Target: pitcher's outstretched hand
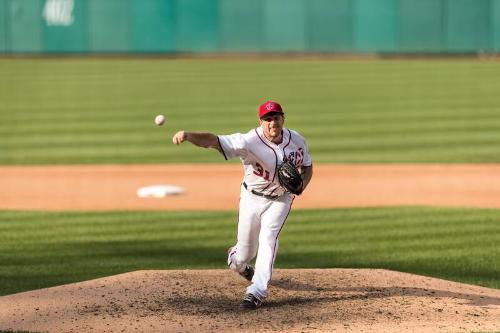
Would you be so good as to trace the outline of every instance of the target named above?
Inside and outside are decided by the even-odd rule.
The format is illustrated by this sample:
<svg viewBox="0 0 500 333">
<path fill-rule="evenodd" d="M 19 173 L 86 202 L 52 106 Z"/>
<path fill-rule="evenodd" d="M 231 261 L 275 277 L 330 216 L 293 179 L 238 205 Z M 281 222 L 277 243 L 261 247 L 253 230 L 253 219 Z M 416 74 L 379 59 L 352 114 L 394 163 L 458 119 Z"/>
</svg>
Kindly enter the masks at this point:
<svg viewBox="0 0 500 333">
<path fill-rule="evenodd" d="M 178 145 L 182 143 L 186 140 L 187 135 L 185 131 L 179 131 L 173 136 L 172 140 L 174 144 Z"/>
</svg>

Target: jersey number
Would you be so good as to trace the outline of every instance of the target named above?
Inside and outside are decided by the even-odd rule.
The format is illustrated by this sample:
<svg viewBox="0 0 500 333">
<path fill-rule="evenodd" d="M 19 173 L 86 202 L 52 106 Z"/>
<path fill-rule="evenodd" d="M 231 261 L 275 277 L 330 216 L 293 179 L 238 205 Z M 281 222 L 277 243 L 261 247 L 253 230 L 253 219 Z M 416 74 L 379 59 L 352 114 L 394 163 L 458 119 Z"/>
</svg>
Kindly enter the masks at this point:
<svg viewBox="0 0 500 333">
<path fill-rule="evenodd" d="M 256 169 L 253 173 L 258 176 L 261 177 L 263 177 L 265 180 L 269 181 L 270 173 L 269 171 L 265 170 L 264 169 L 259 163 L 256 163 Z"/>
</svg>

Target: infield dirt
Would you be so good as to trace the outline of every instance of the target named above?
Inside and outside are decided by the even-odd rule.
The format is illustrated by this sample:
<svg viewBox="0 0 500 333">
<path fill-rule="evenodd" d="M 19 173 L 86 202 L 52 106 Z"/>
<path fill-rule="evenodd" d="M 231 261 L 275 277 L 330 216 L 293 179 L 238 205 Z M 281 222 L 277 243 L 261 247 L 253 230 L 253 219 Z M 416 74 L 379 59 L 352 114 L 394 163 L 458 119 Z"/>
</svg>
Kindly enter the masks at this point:
<svg viewBox="0 0 500 333">
<path fill-rule="evenodd" d="M 0 167 L 0 209 L 43 210 L 48 211 L 69 210 L 92 211 L 123 210 L 237 210 L 243 169 L 240 164 L 229 164 L 141 165 L 25 166 Z M 314 175 L 309 187 L 304 194 L 294 201 L 294 208 L 317 208 L 419 205 L 500 208 L 500 164 L 480 165 L 466 164 L 319 164 L 314 166 Z M 137 189 L 143 186 L 165 184 L 180 186 L 186 190 L 185 194 L 161 198 L 137 198 Z"/>
</svg>

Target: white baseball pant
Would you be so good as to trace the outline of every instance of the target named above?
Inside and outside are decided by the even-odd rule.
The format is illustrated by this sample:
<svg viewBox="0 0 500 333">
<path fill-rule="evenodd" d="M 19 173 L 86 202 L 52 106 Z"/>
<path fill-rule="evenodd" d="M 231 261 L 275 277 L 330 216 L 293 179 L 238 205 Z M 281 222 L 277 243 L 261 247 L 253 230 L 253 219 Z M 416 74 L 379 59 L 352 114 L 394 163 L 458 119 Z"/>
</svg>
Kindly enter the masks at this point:
<svg viewBox="0 0 500 333">
<path fill-rule="evenodd" d="M 245 270 L 247 264 L 257 255 L 255 266 L 255 272 L 251 284 L 246 291 L 261 299 L 267 297 L 268 284 L 271 279 L 273 267 L 278 247 L 278 237 L 290 212 L 293 200 L 293 195 L 286 194 L 275 200 L 272 200 L 253 194 L 242 186 L 240 196 L 238 230 L 237 237 L 237 243 L 230 252 L 228 258 L 228 265 L 233 271 L 242 272 Z"/>
</svg>

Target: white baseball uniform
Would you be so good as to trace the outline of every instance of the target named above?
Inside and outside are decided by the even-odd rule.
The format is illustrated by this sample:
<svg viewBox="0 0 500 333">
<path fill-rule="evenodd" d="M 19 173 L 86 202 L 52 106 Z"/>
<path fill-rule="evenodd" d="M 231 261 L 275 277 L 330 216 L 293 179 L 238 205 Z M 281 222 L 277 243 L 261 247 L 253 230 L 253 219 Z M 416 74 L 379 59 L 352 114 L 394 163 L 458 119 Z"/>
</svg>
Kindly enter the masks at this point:
<svg viewBox="0 0 500 333">
<path fill-rule="evenodd" d="M 232 270 L 243 273 L 247 264 L 257 255 L 252 283 L 247 289 L 247 293 L 251 293 L 261 299 L 267 296 L 268 284 L 272 276 L 272 270 L 278 247 L 278 237 L 291 209 L 292 203 L 295 196 L 286 191 L 280 186 L 277 174 L 277 168 L 283 161 L 285 157 L 294 162 L 296 166 L 311 166 L 312 164 L 307 145 L 303 137 L 293 130 L 283 128 L 283 141 L 278 145 L 268 140 L 264 135 L 261 127 L 257 127 L 245 134 L 219 135 L 218 139 L 225 158 L 240 157 L 244 168 L 244 177 L 241 187 L 237 242 L 228 256 L 228 264 Z"/>
</svg>

